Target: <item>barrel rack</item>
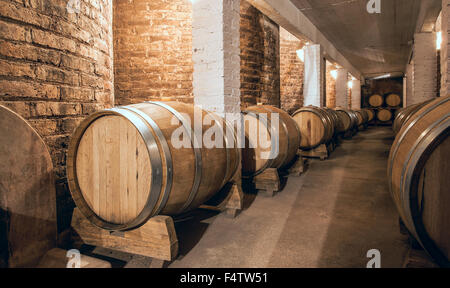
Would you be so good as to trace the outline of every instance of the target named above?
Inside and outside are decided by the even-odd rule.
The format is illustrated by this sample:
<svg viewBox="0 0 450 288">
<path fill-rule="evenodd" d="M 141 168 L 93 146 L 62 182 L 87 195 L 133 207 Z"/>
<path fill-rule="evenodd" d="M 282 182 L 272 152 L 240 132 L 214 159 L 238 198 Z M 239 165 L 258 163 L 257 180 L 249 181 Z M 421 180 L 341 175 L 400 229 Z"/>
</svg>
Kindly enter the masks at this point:
<svg viewBox="0 0 450 288">
<path fill-rule="evenodd" d="M 308 162 L 303 157 L 298 151 L 296 159 L 290 167 L 286 170 L 279 170 L 275 168 L 269 168 L 260 174 L 253 177 L 252 180 L 254 187 L 260 194 L 264 196 L 271 197 L 275 196 L 281 189 L 281 178 L 287 176 L 291 176 L 295 177 L 299 176 L 304 173 L 307 167 Z"/>
<path fill-rule="evenodd" d="M 91 223 L 80 211 L 78 208 L 75 208 L 73 214 L 71 223 L 73 231 L 74 247 L 80 247 L 84 244 L 101 247 L 122 252 L 153 258 L 149 268 L 163 268 L 171 262 L 175 260 L 179 252 L 179 244 L 176 232 L 173 218 L 169 216 L 155 216 L 138 228 L 130 231 L 111 231 L 100 228 Z M 230 184 L 231 186 L 227 196 L 223 202 L 216 206 L 210 206 L 204 205 L 199 208 L 204 209 L 222 212 L 227 216 L 232 218 L 236 217 L 243 208 L 243 194 L 240 182 Z"/>
<path fill-rule="evenodd" d="M 333 149 L 332 146 L 331 142 L 327 144 L 322 144 L 319 146 L 313 149 L 309 150 L 299 150 L 299 152 L 303 157 L 310 158 L 317 158 L 321 160 L 322 161 L 328 159 L 329 155 L 330 149 Z"/>
</svg>

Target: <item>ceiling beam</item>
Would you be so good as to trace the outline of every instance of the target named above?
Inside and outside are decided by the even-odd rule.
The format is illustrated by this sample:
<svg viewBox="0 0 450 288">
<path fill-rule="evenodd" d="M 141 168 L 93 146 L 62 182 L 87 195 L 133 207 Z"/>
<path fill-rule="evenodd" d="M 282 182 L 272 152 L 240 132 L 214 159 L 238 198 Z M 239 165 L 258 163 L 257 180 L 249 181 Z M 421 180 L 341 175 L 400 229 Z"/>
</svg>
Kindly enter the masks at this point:
<svg viewBox="0 0 450 288">
<path fill-rule="evenodd" d="M 347 70 L 357 79 L 364 80 L 362 73 L 351 64 L 336 48 L 317 28 L 290 0 L 247 0 L 252 5 L 292 34 L 298 37 L 305 37 L 316 44 L 320 44 L 323 48 L 325 52 L 325 57 L 337 63 Z"/>
</svg>

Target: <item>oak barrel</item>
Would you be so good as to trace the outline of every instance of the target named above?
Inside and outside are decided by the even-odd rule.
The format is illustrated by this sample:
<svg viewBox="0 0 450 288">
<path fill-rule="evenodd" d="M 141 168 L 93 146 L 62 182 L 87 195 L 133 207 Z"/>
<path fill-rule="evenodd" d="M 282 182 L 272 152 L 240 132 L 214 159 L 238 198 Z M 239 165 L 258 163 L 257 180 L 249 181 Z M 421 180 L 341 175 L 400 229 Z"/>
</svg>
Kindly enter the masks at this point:
<svg viewBox="0 0 450 288">
<path fill-rule="evenodd" d="M 336 111 L 332 109 L 327 107 L 323 107 L 322 109 L 324 109 L 331 117 L 334 123 L 335 133 L 339 132 L 337 130 L 339 126 L 339 118 Z"/>
<path fill-rule="evenodd" d="M 401 109 L 396 116 L 393 125 L 393 130 L 395 134 L 397 134 L 401 128 L 403 124 L 409 120 L 412 116 L 424 106 L 434 100 L 429 100 L 424 102 L 406 107 L 406 108 Z"/>
<path fill-rule="evenodd" d="M 292 117 L 297 124 L 299 128 L 301 136 L 301 141 L 299 147 L 303 150 L 310 150 L 317 147 L 322 144 L 324 144 L 331 140 L 334 135 L 335 125 L 336 125 L 333 116 L 323 108 L 316 107 L 312 106 L 308 106 L 300 109 L 295 112 Z"/>
<path fill-rule="evenodd" d="M 450 247 L 450 198 L 450 111 L 450 97 L 436 99 L 424 106 L 418 111 L 403 125 L 396 138 L 390 152 L 388 167 L 388 175 L 390 191 L 403 221 L 408 229 L 434 259 L 442 266 L 449 267 Z"/>
<path fill-rule="evenodd" d="M 383 105 L 384 101 L 383 96 L 382 96 L 378 94 L 375 94 L 369 97 L 369 102 L 370 106 L 375 107 L 379 107 Z"/>
<path fill-rule="evenodd" d="M 337 113 L 340 120 L 340 124 L 339 131 L 340 133 L 344 133 L 350 130 L 357 128 L 357 117 L 354 113 L 353 111 L 339 107 L 338 106 L 335 110 Z"/>
<path fill-rule="evenodd" d="M 243 113 L 245 141 L 245 147 L 242 151 L 242 170 L 243 176 L 248 177 L 259 175 L 268 168 L 273 168 L 282 169 L 292 163 L 296 156 L 300 142 L 300 132 L 295 122 L 289 114 L 278 108 L 268 105 L 249 106 Z M 278 125 L 276 125 L 274 116 L 278 114 Z M 273 133 L 273 132 L 278 133 L 278 138 Z"/>
<path fill-rule="evenodd" d="M 387 109 L 381 109 L 377 111 L 377 119 L 382 122 L 388 122 L 393 119 L 392 118 L 393 115 L 391 111 Z"/>
<path fill-rule="evenodd" d="M 373 110 L 369 109 L 365 109 L 366 113 L 367 111 L 368 117 L 368 122 L 372 122 L 370 121 L 374 120 L 375 116 L 375 114 Z"/>
<path fill-rule="evenodd" d="M 354 111 L 356 113 L 358 120 L 358 126 L 361 126 L 367 123 L 369 117 L 366 111 L 364 110 L 358 110 Z"/>
<path fill-rule="evenodd" d="M 82 122 L 74 133 L 70 143 L 67 164 L 67 171 L 70 190 L 76 204 L 80 210 L 94 225 L 109 230 L 124 231 L 136 228 L 143 224 L 150 218 L 157 215 L 176 215 L 195 209 L 216 194 L 234 175 L 238 168 L 240 157 L 234 129 L 218 116 L 191 105 L 174 102 L 147 102 L 134 105 L 119 107 L 95 113 Z M 193 132 L 194 114 L 199 120 L 208 121 L 211 125 L 201 125 L 198 133 Z M 202 140 L 215 126 L 215 146 Z"/>
<path fill-rule="evenodd" d="M 400 106 L 402 100 L 400 96 L 397 94 L 392 93 L 387 96 L 385 101 L 388 106 L 392 107 L 396 107 Z"/>
</svg>

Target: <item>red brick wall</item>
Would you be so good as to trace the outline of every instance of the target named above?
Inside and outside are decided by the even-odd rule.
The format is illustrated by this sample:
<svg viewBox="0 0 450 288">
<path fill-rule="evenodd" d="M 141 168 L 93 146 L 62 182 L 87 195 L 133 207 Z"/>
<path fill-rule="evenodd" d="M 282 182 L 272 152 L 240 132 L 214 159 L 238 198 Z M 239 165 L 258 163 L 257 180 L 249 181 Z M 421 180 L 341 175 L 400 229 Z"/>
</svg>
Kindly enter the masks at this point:
<svg viewBox="0 0 450 288">
<path fill-rule="evenodd" d="M 113 106 L 112 48 L 112 12 L 110 1 L 105 0 L 99 1 L 82 0 L 79 11 L 75 6 L 76 13 L 69 13 L 67 6 L 68 1 L 57 0 L 10 1 L 0 0 L 0 104 L 9 107 L 28 120 L 43 138 L 50 150 L 54 165 L 56 177 L 58 218 L 60 231 L 69 226 L 72 203 L 67 187 L 65 168 L 68 141 L 71 134 L 80 121 L 91 112 Z"/>
<path fill-rule="evenodd" d="M 281 93 L 280 97 L 281 101 L 281 108 L 291 114 L 303 106 L 303 90 L 304 68 L 304 64 L 298 57 L 296 51 L 303 48 L 306 43 L 306 40 L 300 40 L 283 28 L 280 28 L 280 67 L 281 83 L 280 85 Z"/>
<path fill-rule="evenodd" d="M 241 16 L 240 27 L 241 63 L 241 105 L 243 108 L 261 103 L 280 106 L 280 41 L 279 26 L 268 18 L 258 10 L 252 6 L 247 1 L 241 0 L 240 12 Z"/>
<path fill-rule="evenodd" d="M 336 79 L 334 79 L 331 75 L 331 71 L 338 69 L 330 62 L 328 60 L 326 63 L 326 106 L 330 108 L 336 108 Z"/>
<path fill-rule="evenodd" d="M 192 85 L 193 73 L 192 50 L 192 6 L 188 0 L 145 0 L 123 1 L 116 0 L 114 7 L 114 63 L 115 85 L 115 97 L 117 106 L 164 98 L 193 103 L 193 89 Z"/>
</svg>

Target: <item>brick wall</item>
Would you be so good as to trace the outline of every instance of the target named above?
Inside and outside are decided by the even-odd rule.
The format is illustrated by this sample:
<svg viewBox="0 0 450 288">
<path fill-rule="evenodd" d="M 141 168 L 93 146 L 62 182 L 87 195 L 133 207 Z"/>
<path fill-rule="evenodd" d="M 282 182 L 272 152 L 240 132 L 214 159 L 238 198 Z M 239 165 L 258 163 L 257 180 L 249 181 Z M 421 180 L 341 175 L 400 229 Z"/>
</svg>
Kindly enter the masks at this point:
<svg viewBox="0 0 450 288">
<path fill-rule="evenodd" d="M 186 102 L 193 103 L 193 88 L 192 84 L 193 74 L 192 47 L 192 6 L 188 0 L 146 0 L 120 1 L 116 0 L 114 7 L 114 59 L 115 93 L 116 104 L 121 105 L 165 98 Z"/>
<path fill-rule="evenodd" d="M 335 65 L 328 61 L 326 61 L 326 106 L 330 108 L 336 108 L 336 79 L 334 79 L 331 75 L 331 71 L 338 69 Z"/>
<path fill-rule="evenodd" d="M 240 28 L 241 62 L 241 105 L 243 108 L 261 103 L 280 106 L 280 60 L 279 56 L 280 42 L 279 26 L 273 22 L 246 1 L 242 0 L 240 6 L 240 15 L 241 13 Z"/>
<path fill-rule="evenodd" d="M 281 108 L 291 114 L 303 106 L 303 90 L 304 68 L 304 64 L 298 57 L 296 51 L 303 48 L 307 41 L 299 39 L 284 29 L 280 28 L 280 84 L 280 92 Z"/>
<path fill-rule="evenodd" d="M 67 186 L 65 167 L 67 147 L 69 138 L 74 129 L 83 118 L 94 111 L 112 106 L 114 101 L 112 67 L 112 8 L 109 0 L 82 0 L 80 6 L 67 9 L 68 1 L 54 0 L 12 1 L 0 0 L 0 104 L 9 107 L 28 120 L 43 138 L 50 150 L 56 174 L 57 201 L 59 232 L 68 227 L 73 204 Z"/>
</svg>

